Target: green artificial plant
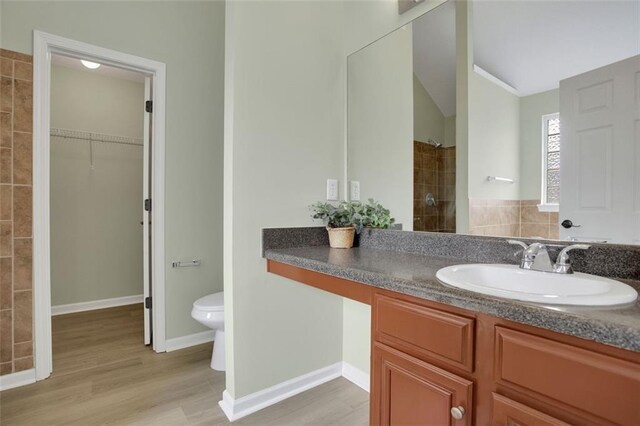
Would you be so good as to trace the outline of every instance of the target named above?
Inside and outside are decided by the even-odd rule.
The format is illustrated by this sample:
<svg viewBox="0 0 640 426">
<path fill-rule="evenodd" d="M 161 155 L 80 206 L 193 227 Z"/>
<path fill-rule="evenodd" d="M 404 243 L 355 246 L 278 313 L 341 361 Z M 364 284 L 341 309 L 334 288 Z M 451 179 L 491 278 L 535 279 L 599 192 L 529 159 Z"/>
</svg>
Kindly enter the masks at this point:
<svg viewBox="0 0 640 426">
<path fill-rule="evenodd" d="M 312 218 L 323 220 L 325 226 L 331 228 L 350 227 L 352 226 L 356 228 L 356 232 L 359 234 L 363 227 L 380 228 L 385 229 L 390 227 L 396 221 L 390 215 L 390 211 L 372 199 L 369 199 L 367 203 L 342 201 L 336 205 L 325 202 L 317 202 L 310 207 L 312 211 Z"/>
<path fill-rule="evenodd" d="M 383 205 L 370 198 L 367 203 L 363 206 L 364 208 L 363 216 L 365 217 L 365 222 L 363 225 L 366 227 L 386 229 L 390 228 L 395 223 L 395 219 L 391 217 L 390 210 L 385 208 Z"/>
<path fill-rule="evenodd" d="M 322 220 L 327 227 L 332 228 L 351 227 L 355 225 L 357 229 L 356 223 L 360 221 L 359 217 L 359 213 L 356 212 L 357 206 L 353 203 L 343 201 L 336 205 L 325 202 L 317 202 L 310 207 L 312 211 L 312 218 Z"/>
</svg>

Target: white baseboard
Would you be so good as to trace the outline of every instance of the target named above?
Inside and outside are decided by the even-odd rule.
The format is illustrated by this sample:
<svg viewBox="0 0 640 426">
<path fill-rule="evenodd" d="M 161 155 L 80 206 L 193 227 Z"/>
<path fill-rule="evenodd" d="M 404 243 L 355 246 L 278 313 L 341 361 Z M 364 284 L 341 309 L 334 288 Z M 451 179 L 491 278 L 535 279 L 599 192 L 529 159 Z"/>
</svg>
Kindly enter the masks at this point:
<svg viewBox="0 0 640 426">
<path fill-rule="evenodd" d="M 53 316 L 65 314 L 81 312 L 127 305 L 135 304 L 144 302 L 144 295 L 132 295 L 134 296 L 129 296 L 85 302 L 53 306 L 51 308 L 51 315 Z"/>
<path fill-rule="evenodd" d="M 234 421 L 300 393 L 317 386 L 339 377 L 342 375 L 342 362 L 337 363 L 289 380 L 268 388 L 234 400 L 226 390 L 223 393 L 223 399 L 218 403 L 229 420 Z"/>
<path fill-rule="evenodd" d="M 215 330 L 207 330 L 205 331 L 185 336 L 183 336 L 166 340 L 166 351 L 169 352 L 193 346 L 214 341 Z"/>
<path fill-rule="evenodd" d="M 36 379 L 35 369 L 31 369 L 19 372 L 0 376 L 0 391 L 8 390 L 13 388 L 30 384 L 35 383 Z"/>
<path fill-rule="evenodd" d="M 370 392 L 370 374 L 363 371 L 346 362 L 342 362 L 342 376 L 367 392 Z"/>
</svg>

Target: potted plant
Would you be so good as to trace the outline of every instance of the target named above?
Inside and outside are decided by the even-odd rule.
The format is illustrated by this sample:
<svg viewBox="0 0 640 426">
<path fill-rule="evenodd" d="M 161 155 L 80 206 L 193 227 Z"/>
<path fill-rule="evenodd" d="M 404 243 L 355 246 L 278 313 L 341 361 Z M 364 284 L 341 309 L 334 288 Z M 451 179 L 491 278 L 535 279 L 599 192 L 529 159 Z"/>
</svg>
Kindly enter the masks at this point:
<svg viewBox="0 0 640 426">
<path fill-rule="evenodd" d="M 359 202 L 352 202 L 342 201 L 337 206 L 324 202 L 319 202 L 311 206 L 313 212 L 312 217 L 323 221 L 328 230 L 330 245 L 333 248 L 349 248 L 353 247 L 354 238 L 356 233 L 360 233 L 363 227 L 376 228 L 388 228 L 394 223 L 394 219 L 390 215 L 390 211 L 372 199 L 370 199 L 366 205 Z"/>
<path fill-rule="evenodd" d="M 363 213 L 362 211 L 363 221 L 362 225 L 365 227 L 372 228 L 388 229 L 395 223 L 395 219 L 391 217 L 390 210 L 385 208 L 384 206 L 373 199 L 369 199 L 367 204 L 363 205 Z"/>
<path fill-rule="evenodd" d="M 311 206 L 312 212 L 312 218 L 323 220 L 329 235 L 330 246 L 333 248 L 352 248 L 356 229 L 354 225 L 354 210 L 355 206 L 351 203 L 344 201 L 335 206 L 329 203 L 318 202 Z"/>
</svg>

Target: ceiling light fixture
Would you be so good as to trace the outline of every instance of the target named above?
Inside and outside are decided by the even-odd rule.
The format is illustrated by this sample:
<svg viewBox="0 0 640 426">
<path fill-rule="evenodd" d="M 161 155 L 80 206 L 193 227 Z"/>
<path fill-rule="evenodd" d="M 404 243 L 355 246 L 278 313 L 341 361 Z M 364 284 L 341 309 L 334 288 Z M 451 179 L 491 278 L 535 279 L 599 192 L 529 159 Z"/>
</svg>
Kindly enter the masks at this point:
<svg viewBox="0 0 640 426">
<path fill-rule="evenodd" d="M 81 60 L 81 63 L 87 68 L 92 69 L 96 69 L 100 67 L 101 65 L 101 64 L 85 60 Z"/>
</svg>

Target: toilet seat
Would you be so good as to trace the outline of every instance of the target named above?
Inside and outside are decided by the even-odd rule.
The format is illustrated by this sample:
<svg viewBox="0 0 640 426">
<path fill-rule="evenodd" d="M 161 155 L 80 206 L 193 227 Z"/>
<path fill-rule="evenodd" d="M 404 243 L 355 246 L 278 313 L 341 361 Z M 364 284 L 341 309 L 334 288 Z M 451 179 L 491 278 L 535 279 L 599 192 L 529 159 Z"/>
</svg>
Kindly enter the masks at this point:
<svg viewBox="0 0 640 426">
<path fill-rule="evenodd" d="M 202 311 L 211 312 L 215 312 L 224 311 L 224 292 L 219 292 L 217 293 L 211 294 L 203 297 L 197 300 L 193 304 L 194 308 Z"/>
</svg>

